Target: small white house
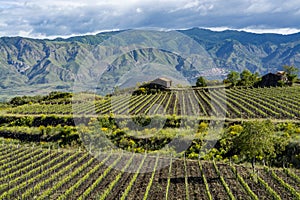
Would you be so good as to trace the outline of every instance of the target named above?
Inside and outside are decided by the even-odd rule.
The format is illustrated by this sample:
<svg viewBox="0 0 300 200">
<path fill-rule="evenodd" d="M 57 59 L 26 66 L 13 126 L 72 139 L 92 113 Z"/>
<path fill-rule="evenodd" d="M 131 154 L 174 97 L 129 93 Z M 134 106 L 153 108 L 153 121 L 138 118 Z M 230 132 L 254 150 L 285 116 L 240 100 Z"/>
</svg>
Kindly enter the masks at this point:
<svg viewBox="0 0 300 200">
<path fill-rule="evenodd" d="M 151 80 L 151 84 L 154 84 L 162 86 L 165 88 L 170 88 L 172 85 L 172 80 L 166 78 L 160 77 L 162 78 L 158 78 L 152 81 Z"/>
</svg>

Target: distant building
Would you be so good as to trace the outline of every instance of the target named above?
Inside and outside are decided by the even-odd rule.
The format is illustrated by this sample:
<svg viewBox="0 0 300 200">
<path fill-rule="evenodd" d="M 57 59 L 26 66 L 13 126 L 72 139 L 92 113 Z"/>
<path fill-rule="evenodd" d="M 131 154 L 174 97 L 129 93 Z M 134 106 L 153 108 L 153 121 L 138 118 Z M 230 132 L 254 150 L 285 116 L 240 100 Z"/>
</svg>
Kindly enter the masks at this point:
<svg viewBox="0 0 300 200">
<path fill-rule="evenodd" d="M 172 80 L 165 78 L 158 78 L 150 82 L 144 84 L 139 87 L 139 89 L 135 90 L 133 93 L 133 95 L 138 95 L 147 93 L 147 94 L 151 93 L 155 93 L 161 90 L 169 90 L 172 85 Z"/>
<path fill-rule="evenodd" d="M 172 80 L 165 78 L 161 78 L 163 77 L 159 78 L 158 78 L 150 82 L 151 85 L 156 85 L 163 88 L 170 88 L 172 85 Z"/>
<path fill-rule="evenodd" d="M 284 82 L 282 83 L 286 83 L 288 81 L 287 78 L 286 73 L 283 71 L 278 71 L 278 72 L 274 74 L 275 73 L 269 73 L 263 76 L 261 81 L 259 85 L 259 86 L 263 87 L 267 87 L 274 86 L 272 87 L 278 86 L 280 85 L 279 81 Z"/>
<path fill-rule="evenodd" d="M 286 74 L 286 72 L 284 71 L 277 71 L 276 75 L 277 74 L 278 75 L 282 75 L 282 76 Z"/>
</svg>

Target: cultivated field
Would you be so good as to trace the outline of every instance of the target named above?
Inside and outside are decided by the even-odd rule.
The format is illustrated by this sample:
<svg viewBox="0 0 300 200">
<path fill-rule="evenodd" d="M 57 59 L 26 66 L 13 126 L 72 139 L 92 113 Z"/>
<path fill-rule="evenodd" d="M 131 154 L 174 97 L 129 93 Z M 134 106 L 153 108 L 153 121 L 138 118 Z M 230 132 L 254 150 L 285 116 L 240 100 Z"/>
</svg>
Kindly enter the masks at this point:
<svg viewBox="0 0 300 200">
<path fill-rule="evenodd" d="M 255 125 L 257 120 L 264 121 L 270 118 L 276 140 L 270 143 L 281 152 L 276 152 L 277 166 L 288 166 L 292 163 L 299 167 L 299 149 L 300 87 L 258 88 L 215 88 L 181 89 L 137 95 L 127 94 L 93 98 L 89 94 L 88 98 L 81 94 L 73 96 L 73 101 L 69 97 L 37 102 L 28 102 L 23 105 L 0 105 L 0 130 L 2 145 L 0 141 L 0 199 L 125 199 L 174 199 L 300 199 L 300 170 L 293 168 L 277 168 L 257 166 L 255 170 L 249 164 L 237 165 L 230 162 L 239 151 L 230 152 L 229 147 L 235 149 L 240 145 L 230 146 L 231 142 L 246 127 L 245 121 L 251 121 Z M 196 137 L 185 152 L 179 152 L 173 157 L 150 153 L 162 147 L 178 136 L 174 132 L 180 130 L 180 121 L 189 122 L 190 116 L 200 119 L 197 129 L 190 131 Z M 88 147 L 84 147 L 77 131 L 85 131 L 87 136 L 99 133 L 94 131 L 94 125 L 99 128 L 100 123 L 102 131 L 119 149 L 118 153 L 112 150 L 108 152 L 101 151 L 95 156 L 83 149 Z M 218 153 L 206 158 L 211 161 L 198 160 L 203 138 L 208 132 L 207 128 L 209 122 L 227 119 L 229 123 L 224 122 L 223 137 L 214 150 Z M 161 130 L 151 129 L 156 135 L 140 139 L 124 133 L 132 133 L 136 130 L 129 130 L 131 121 L 127 119 L 132 117 L 133 121 L 140 127 L 156 115 L 164 124 L 160 126 Z M 257 156 L 257 162 L 268 161 L 268 152 L 264 157 Z M 76 127 L 73 119 L 77 119 L 84 125 Z M 245 160 L 245 154 L 237 156 L 241 162 Z M 127 127 L 117 126 L 116 119 L 124 121 L 118 123 Z M 173 153 L 166 150 L 165 155 Z M 214 162 L 218 159 L 224 162 Z M 281 149 L 281 145 L 287 150 Z M 189 157 L 195 160 L 185 159 Z"/>
<path fill-rule="evenodd" d="M 222 88 L 200 89 L 175 90 L 150 94 L 136 95 L 127 94 L 118 96 L 106 97 L 100 100 L 94 101 L 87 101 L 79 103 L 77 101 L 73 104 L 39 104 L 25 105 L 9 109 L 5 112 L 9 114 L 62 114 L 97 115 L 111 114 L 118 115 L 170 115 L 204 117 L 225 117 L 229 119 L 265 118 L 276 119 L 286 119 L 297 120 L 300 116 L 300 102 L 299 98 L 300 92 L 300 87 L 277 87 L 275 88 L 238 88 L 228 89 Z"/>
<path fill-rule="evenodd" d="M 240 165 L 233 165 L 195 160 L 173 159 L 160 156 L 154 156 L 143 154 L 102 153 L 96 158 L 85 152 L 78 151 L 54 150 L 15 145 L 2 144 L 0 154 L 1 171 L 0 182 L 0 199 L 300 199 L 300 170 L 290 169 L 258 168 L 257 173 L 253 173 L 250 167 Z M 122 170 L 117 170 L 117 166 L 122 166 Z M 148 171 L 147 173 L 138 173 Z"/>
</svg>

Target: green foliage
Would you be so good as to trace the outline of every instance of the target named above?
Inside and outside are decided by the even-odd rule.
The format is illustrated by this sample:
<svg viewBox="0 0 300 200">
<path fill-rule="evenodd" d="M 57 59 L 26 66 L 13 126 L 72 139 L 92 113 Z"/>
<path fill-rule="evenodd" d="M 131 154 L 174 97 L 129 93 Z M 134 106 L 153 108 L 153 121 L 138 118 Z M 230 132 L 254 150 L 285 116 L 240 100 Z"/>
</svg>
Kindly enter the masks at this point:
<svg viewBox="0 0 300 200">
<path fill-rule="evenodd" d="M 257 73 L 252 74 L 249 70 L 243 70 L 240 75 L 240 79 L 241 78 L 238 84 L 240 86 L 254 86 L 259 80 L 259 74 Z"/>
<path fill-rule="evenodd" d="M 282 80 L 279 80 L 277 83 L 279 87 L 281 87 L 286 86 L 286 82 Z"/>
<path fill-rule="evenodd" d="M 243 129 L 240 134 L 233 139 L 233 143 L 236 149 L 240 152 L 240 156 L 245 157 L 246 160 L 254 162 L 256 159 L 261 160 L 266 160 L 272 158 L 276 156 L 276 148 L 275 150 L 276 140 L 275 129 L 274 124 L 269 121 L 264 121 L 262 122 L 256 121 L 252 122 L 247 122 L 243 124 Z"/>
<path fill-rule="evenodd" d="M 147 92 L 146 88 L 142 87 L 140 88 L 136 91 L 133 93 L 138 95 L 142 94 L 146 94 Z"/>
<path fill-rule="evenodd" d="M 299 138 L 300 128 L 298 124 L 294 123 L 277 123 L 276 125 L 268 121 L 263 121 L 245 122 L 241 124 L 233 124 L 224 129 L 224 133 L 215 146 L 207 155 L 202 155 L 201 150 L 210 133 L 208 121 L 200 121 L 196 128 L 186 129 L 180 128 L 180 124 L 188 122 L 187 120 L 175 115 L 164 118 L 152 118 L 148 116 L 139 116 L 128 118 L 118 118 L 112 115 L 105 115 L 90 119 L 88 126 L 82 125 L 79 131 L 90 137 L 91 140 L 98 141 L 94 136 L 99 137 L 99 132 L 104 136 L 102 137 L 110 142 L 105 144 L 109 149 L 111 144 L 123 149 L 135 152 L 156 151 L 167 147 L 171 149 L 168 145 L 172 140 L 176 139 L 181 142 L 185 143 L 185 138 L 191 138 L 190 145 L 185 151 L 186 157 L 193 159 L 201 158 L 206 159 L 226 160 L 230 159 L 235 162 L 251 161 L 255 160 L 266 161 L 270 164 L 278 166 L 287 166 L 291 164 L 296 167 L 300 166 L 300 147 Z M 31 116 L 17 117 L 11 117 L 2 122 L 4 126 L 0 126 L 0 135 L 29 142 L 55 142 L 60 146 L 75 146 L 80 145 L 79 135 L 77 128 L 67 125 L 72 118 L 64 118 L 56 116 L 44 116 L 35 117 Z M 154 127 L 161 127 L 161 129 L 149 128 L 145 128 L 151 123 L 160 123 L 165 122 Z M 79 120 L 87 122 L 89 118 L 85 119 Z"/>
<path fill-rule="evenodd" d="M 0 136 L 8 138 L 18 139 L 23 142 L 56 142 L 59 146 L 63 147 L 70 146 L 77 146 L 81 145 L 81 142 L 78 135 L 76 127 L 72 126 L 60 126 L 62 125 L 54 126 L 49 126 L 29 127 L 25 125 L 21 125 L 19 126 L 12 126 L 8 127 L 4 126 L 0 126 Z M 28 122 L 23 122 L 26 123 Z"/>
<path fill-rule="evenodd" d="M 155 84 L 145 83 L 144 84 L 139 87 L 139 88 L 134 90 L 132 93 L 132 95 L 139 95 L 154 94 L 159 93 L 165 89 L 161 86 Z M 131 91 L 127 91 L 127 93 L 129 92 Z"/>
<path fill-rule="evenodd" d="M 25 116 L 23 117 L 17 118 L 17 119 L 13 121 L 8 125 L 13 126 L 27 126 L 29 127 L 33 125 L 34 117 L 32 116 Z"/>
<path fill-rule="evenodd" d="M 9 101 L 9 104 L 16 106 L 18 106 L 26 104 L 41 103 L 70 103 L 72 98 L 73 94 L 68 92 L 63 92 L 53 91 L 55 92 L 50 92 L 48 95 L 44 96 L 36 95 L 38 96 L 21 96 L 23 97 L 18 96 L 13 98 Z"/>
<path fill-rule="evenodd" d="M 229 158 L 235 162 L 250 161 L 254 164 L 256 160 L 265 162 L 266 160 L 270 164 L 274 164 L 278 165 L 286 162 L 284 156 L 288 155 L 286 152 L 288 147 L 290 143 L 290 139 L 289 134 L 283 131 L 282 124 L 276 126 L 272 122 L 268 121 L 254 121 L 250 122 L 245 122 L 242 124 L 238 124 L 232 125 L 225 129 L 224 133 L 222 137 L 218 142 L 218 146 L 217 150 L 213 154 L 214 156 L 221 155 L 224 159 Z"/>
<path fill-rule="evenodd" d="M 96 119 L 94 119 L 92 118 L 90 122 L 90 124 L 95 123 L 99 123 L 100 127 L 108 128 L 112 129 L 116 127 L 116 123 L 114 118 L 113 115 L 103 115 L 105 116 L 100 116 Z"/>
<path fill-rule="evenodd" d="M 58 142 L 59 145 L 63 147 L 67 145 L 69 145 L 73 146 L 77 144 L 80 144 L 81 142 L 78 134 L 77 131 L 76 127 L 70 126 L 64 126 L 57 130 L 58 132 L 59 130 L 59 134 L 60 140 Z"/>
<path fill-rule="evenodd" d="M 23 97 L 18 96 L 13 98 L 9 101 L 9 104 L 16 106 L 27 104 L 29 104 L 29 102 L 34 103 L 40 102 L 43 98 L 44 97 L 38 96 L 21 96 Z"/>
<path fill-rule="evenodd" d="M 220 152 L 224 155 L 235 158 L 239 156 L 236 155 L 237 152 L 238 154 L 238 150 L 235 149 L 237 144 L 233 143 L 235 142 L 234 139 L 239 136 L 242 132 L 244 127 L 238 124 L 237 125 L 233 125 L 227 128 L 224 133 L 222 138 L 219 140 L 220 148 Z M 235 159 L 233 160 L 238 160 L 236 159 Z"/>
<path fill-rule="evenodd" d="M 227 80 L 230 84 L 231 83 L 232 86 L 236 86 L 240 79 L 240 75 L 239 73 L 235 71 L 231 71 L 227 76 L 226 82 Z"/>
<path fill-rule="evenodd" d="M 67 100 L 73 97 L 73 94 L 69 92 L 64 92 L 52 91 L 54 92 L 50 92 L 47 96 L 43 97 L 43 101 L 47 101 L 59 99 Z"/>
<path fill-rule="evenodd" d="M 224 79 L 224 83 L 230 83 L 232 87 L 237 86 L 248 86 L 246 87 L 252 86 L 256 86 L 256 85 L 260 80 L 261 79 L 259 73 L 252 73 L 248 70 L 246 69 L 239 73 L 235 71 L 231 71 L 230 74 L 229 72 L 226 79 Z"/>
<path fill-rule="evenodd" d="M 286 65 L 284 66 L 283 67 L 283 68 L 286 73 L 288 81 L 289 84 L 291 85 L 295 82 L 297 81 L 298 74 L 297 74 L 299 70 L 299 69 L 293 66 L 290 66 Z"/>
<path fill-rule="evenodd" d="M 196 82 L 196 86 L 199 87 L 206 87 L 207 85 L 207 81 L 204 77 L 200 76 L 197 80 Z"/>
</svg>

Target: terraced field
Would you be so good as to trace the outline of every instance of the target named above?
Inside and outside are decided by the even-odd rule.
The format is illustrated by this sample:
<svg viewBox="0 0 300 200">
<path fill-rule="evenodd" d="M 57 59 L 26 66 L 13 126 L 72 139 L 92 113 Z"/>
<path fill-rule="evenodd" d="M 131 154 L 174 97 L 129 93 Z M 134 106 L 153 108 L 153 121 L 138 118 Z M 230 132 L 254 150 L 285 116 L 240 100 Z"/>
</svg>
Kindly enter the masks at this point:
<svg viewBox="0 0 300 200">
<path fill-rule="evenodd" d="M 74 143 L 78 145 L 79 143 L 74 136 L 75 130 L 73 117 L 85 120 L 83 124 L 87 124 L 96 116 L 104 116 L 103 119 L 111 115 L 122 117 L 134 116 L 138 119 L 140 115 L 173 117 L 189 116 L 206 119 L 220 119 L 227 118 L 234 122 L 242 120 L 271 119 L 275 121 L 294 122 L 299 122 L 300 114 L 300 86 L 279 88 L 231 88 L 179 89 L 149 94 L 136 95 L 126 94 L 116 96 L 81 100 L 80 96 L 76 98 L 76 102 L 68 103 L 61 101 L 42 103 L 30 103 L 20 106 L 12 107 L 8 105 L 0 109 L 2 117 L 1 134 L 8 140 L 12 138 L 27 142 L 45 142 L 56 143 L 50 148 L 44 148 L 25 145 L 0 144 L 0 199 L 125 199 L 255 199 L 300 199 L 300 169 L 257 167 L 255 172 L 250 166 L 199 160 L 187 160 L 183 155 L 181 159 L 169 156 L 123 152 L 98 152 L 96 158 L 84 150 L 77 150 L 59 149 L 52 149 L 56 146 Z M 297 138 L 298 129 L 290 124 L 291 133 Z M 172 127 L 171 120 L 169 126 Z"/>
<path fill-rule="evenodd" d="M 0 149 L 0 199 L 300 199 L 300 171 L 293 169 L 257 168 L 257 173 L 253 173 L 251 168 L 243 165 L 233 165 L 205 161 L 180 159 L 147 154 L 109 153 L 99 153 L 97 157 L 93 157 L 89 153 L 82 151 L 43 149 L 44 148 L 7 144 L 1 144 Z"/>
<path fill-rule="evenodd" d="M 68 114 L 89 115 L 102 115 L 111 113 L 115 115 L 171 115 L 204 117 L 225 117 L 231 119 L 263 118 L 280 119 L 285 119 L 298 120 L 300 116 L 300 87 L 294 86 L 295 87 L 257 88 L 237 88 L 229 89 L 221 88 L 199 89 L 194 89 L 174 90 L 152 94 L 134 95 L 129 94 L 125 95 L 106 97 L 101 100 L 84 102 L 71 104 L 56 104 L 50 105 L 36 104 L 20 106 L 5 110 L 9 114 L 57 114 L 64 115 Z"/>
</svg>

